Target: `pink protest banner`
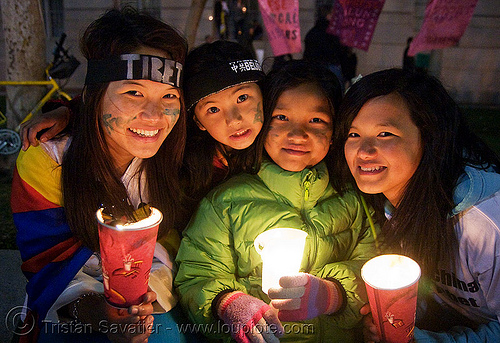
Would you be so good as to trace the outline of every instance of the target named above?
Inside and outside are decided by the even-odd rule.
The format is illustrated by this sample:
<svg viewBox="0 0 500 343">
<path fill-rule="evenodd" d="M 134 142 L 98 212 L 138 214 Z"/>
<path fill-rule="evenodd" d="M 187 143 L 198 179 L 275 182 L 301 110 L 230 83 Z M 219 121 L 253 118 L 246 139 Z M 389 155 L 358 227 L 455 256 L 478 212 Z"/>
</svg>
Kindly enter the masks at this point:
<svg viewBox="0 0 500 343">
<path fill-rule="evenodd" d="M 259 7 L 272 49 L 275 56 L 281 56 L 279 55 L 298 53 L 302 51 L 299 18 L 299 0 L 259 0 Z"/>
<path fill-rule="evenodd" d="M 419 33 L 413 40 L 407 55 L 413 56 L 421 51 L 444 48 L 458 44 L 469 23 L 478 0 L 431 0 L 428 4 L 426 8 L 423 25 Z"/>
<path fill-rule="evenodd" d="M 385 0 L 337 0 L 334 5 L 333 14 L 326 32 L 338 36 L 342 44 L 352 47 L 367 51 L 370 45 L 374 30 L 383 7 Z"/>
</svg>

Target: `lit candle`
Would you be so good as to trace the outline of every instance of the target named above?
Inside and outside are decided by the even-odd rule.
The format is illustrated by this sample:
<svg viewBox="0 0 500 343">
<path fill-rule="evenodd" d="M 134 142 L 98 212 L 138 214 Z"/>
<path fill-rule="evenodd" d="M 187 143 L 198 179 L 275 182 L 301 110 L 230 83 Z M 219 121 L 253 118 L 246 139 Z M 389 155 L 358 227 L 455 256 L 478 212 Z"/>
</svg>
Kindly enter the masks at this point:
<svg viewBox="0 0 500 343">
<path fill-rule="evenodd" d="M 413 338 L 413 334 L 415 318 L 418 283 L 421 273 L 419 265 L 413 260 L 405 256 L 397 255 L 382 255 L 374 258 L 365 263 L 361 270 L 361 276 L 365 282 L 373 318 L 378 330 L 382 342 L 393 343 L 402 343 L 411 342 Z"/>
<path fill-rule="evenodd" d="M 102 208 L 97 211 L 96 215 L 98 223 L 99 233 L 100 251 L 102 263 L 104 294 L 107 301 L 114 306 L 125 308 L 142 302 L 142 297 L 147 291 L 149 277 L 156 241 L 158 228 L 162 218 L 162 214 L 158 209 L 151 207 L 150 216 L 133 223 L 111 225 L 104 222 Z"/>
<path fill-rule="evenodd" d="M 262 274 L 262 291 L 267 294 L 269 288 L 279 288 L 279 279 L 283 276 L 296 274 L 299 272 L 304 250 L 307 233 L 301 230 L 288 228 L 275 228 L 262 233 L 255 239 L 254 244 L 257 251 L 261 256 L 263 261 Z"/>
</svg>

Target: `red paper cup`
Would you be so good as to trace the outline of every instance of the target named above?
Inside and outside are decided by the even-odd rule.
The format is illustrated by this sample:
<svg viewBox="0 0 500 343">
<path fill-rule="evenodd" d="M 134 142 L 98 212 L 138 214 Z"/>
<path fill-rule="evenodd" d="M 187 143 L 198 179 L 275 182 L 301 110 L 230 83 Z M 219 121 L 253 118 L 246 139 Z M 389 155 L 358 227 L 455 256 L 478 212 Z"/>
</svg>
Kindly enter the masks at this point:
<svg viewBox="0 0 500 343">
<path fill-rule="evenodd" d="M 104 292 L 105 297 L 109 304 L 117 307 L 124 308 L 141 303 L 144 295 L 147 291 L 150 271 L 157 237 L 158 228 L 162 218 L 162 213 L 155 208 L 151 208 L 151 215 L 147 218 L 135 223 L 115 226 L 104 224 L 102 217 L 102 209 L 98 210 L 96 214 L 99 231 L 100 250 L 102 265 Z"/>
<path fill-rule="evenodd" d="M 382 255 L 374 258 L 365 263 L 361 270 L 361 274 L 366 286 L 369 301 L 374 322 L 376 324 L 379 336 L 382 342 L 389 343 L 404 343 L 412 341 L 415 322 L 416 306 L 418 283 L 421 273 L 420 268 L 416 262 L 406 256 L 396 255 Z"/>
</svg>

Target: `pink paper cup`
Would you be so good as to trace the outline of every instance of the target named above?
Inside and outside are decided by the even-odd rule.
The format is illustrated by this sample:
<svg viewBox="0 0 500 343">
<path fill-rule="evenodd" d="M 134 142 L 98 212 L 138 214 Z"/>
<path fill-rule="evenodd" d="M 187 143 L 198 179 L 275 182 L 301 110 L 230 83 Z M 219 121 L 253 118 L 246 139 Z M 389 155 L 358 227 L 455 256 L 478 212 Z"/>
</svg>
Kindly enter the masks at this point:
<svg viewBox="0 0 500 343">
<path fill-rule="evenodd" d="M 361 270 L 361 274 L 366 286 L 369 301 L 374 322 L 377 328 L 379 336 L 382 342 L 389 343 L 405 343 L 412 342 L 415 323 L 416 306 L 418 283 L 421 273 L 420 268 L 415 261 L 405 256 L 397 255 L 382 255 L 374 258 L 365 263 Z"/>
<path fill-rule="evenodd" d="M 132 224 L 112 226 L 104 223 L 102 217 L 102 209 L 98 210 L 96 214 L 98 225 L 103 277 L 104 293 L 107 302 L 115 307 L 124 308 L 141 303 L 143 295 L 147 292 L 149 277 L 157 236 L 158 228 L 162 218 L 161 212 L 155 208 L 151 207 L 151 215 L 147 218 Z"/>
</svg>

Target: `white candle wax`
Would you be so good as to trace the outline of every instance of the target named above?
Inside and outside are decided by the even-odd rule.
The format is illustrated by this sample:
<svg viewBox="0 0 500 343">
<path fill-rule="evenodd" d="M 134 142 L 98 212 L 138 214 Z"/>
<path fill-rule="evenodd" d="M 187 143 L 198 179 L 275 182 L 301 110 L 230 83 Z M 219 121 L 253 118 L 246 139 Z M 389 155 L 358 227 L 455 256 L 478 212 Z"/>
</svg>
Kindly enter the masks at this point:
<svg viewBox="0 0 500 343">
<path fill-rule="evenodd" d="M 269 288 L 275 288 L 279 287 L 279 279 L 283 276 L 297 274 L 300 269 L 307 233 L 301 230 L 285 228 L 272 229 L 260 234 L 255 240 L 254 244 L 256 249 L 261 256 L 263 261 L 262 280 L 262 290 L 267 294 Z"/>
</svg>

